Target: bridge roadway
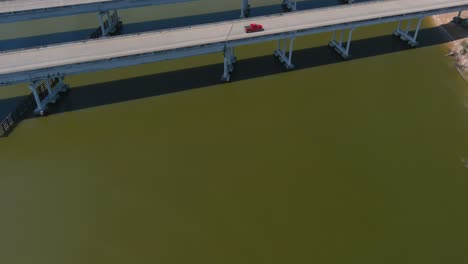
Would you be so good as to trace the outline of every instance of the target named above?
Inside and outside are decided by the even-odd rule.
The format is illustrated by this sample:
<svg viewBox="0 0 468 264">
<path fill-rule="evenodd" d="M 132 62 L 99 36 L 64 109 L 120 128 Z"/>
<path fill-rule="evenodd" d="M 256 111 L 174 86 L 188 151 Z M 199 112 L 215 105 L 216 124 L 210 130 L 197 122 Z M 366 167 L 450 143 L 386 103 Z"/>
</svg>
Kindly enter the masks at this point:
<svg viewBox="0 0 468 264">
<path fill-rule="evenodd" d="M 113 10 L 134 8 L 155 5 L 160 5 L 173 3 L 186 2 L 195 0 L 0 0 L 0 23 L 15 22 L 33 19 L 47 18 L 60 16 L 73 15 L 85 13 L 102 12 Z"/>
<path fill-rule="evenodd" d="M 468 0 L 389 0 L 364 3 L 260 17 L 250 19 L 238 20 L 161 31 L 84 41 L 58 45 L 0 53 L 0 86 L 26 82 L 33 82 L 51 78 L 61 78 L 68 75 L 140 64 L 217 52 L 224 52 L 224 80 L 228 81 L 235 62 L 234 51 L 235 46 L 274 40 L 278 40 L 278 48 L 274 53 L 288 69 L 294 68 L 291 62 L 294 37 L 324 32 L 335 32 L 331 45 L 344 57 L 348 55 L 352 31 L 358 27 L 396 21 L 400 21 L 397 29 L 394 33 L 412 45 L 416 45 L 417 33 L 422 20 L 426 16 L 468 9 Z M 266 30 L 261 32 L 246 34 L 243 26 L 253 22 L 262 24 Z M 415 35 L 411 35 L 409 24 L 406 30 L 400 28 L 403 20 L 410 21 L 418 18 Z M 342 46 L 344 31 L 349 29 L 347 47 Z M 336 31 L 342 31 L 340 41 L 336 39 Z M 289 51 L 286 52 L 286 39 L 290 40 Z"/>
</svg>

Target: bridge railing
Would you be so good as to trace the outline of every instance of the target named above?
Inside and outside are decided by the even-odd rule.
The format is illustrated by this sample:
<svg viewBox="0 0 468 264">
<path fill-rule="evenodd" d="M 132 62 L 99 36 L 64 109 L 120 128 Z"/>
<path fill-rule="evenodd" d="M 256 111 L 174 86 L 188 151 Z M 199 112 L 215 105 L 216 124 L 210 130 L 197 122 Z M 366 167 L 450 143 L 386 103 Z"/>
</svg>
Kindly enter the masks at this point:
<svg viewBox="0 0 468 264">
<path fill-rule="evenodd" d="M 10 113 L 0 124 L 0 137 L 2 137 L 7 136 L 12 129 L 14 127 L 15 123 L 13 119 L 13 113 Z"/>
<path fill-rule="evenodd" d="M 34 96 L 31 94 L 25 98 L 21 100 L 13 112 L 9 113 L 6 117 L 0 120 L 0 137 L 4 137 L 8 136 L 18 123 L 30 115 L 36 106 Z M 38 94 L 41 100 L 49 95 L 46 85 L 44 81 L 43 83 L 37 87 Z M 50 79 L 51 85 L 53 87 L 58 83 L 58 79 Z"/>
</svg>

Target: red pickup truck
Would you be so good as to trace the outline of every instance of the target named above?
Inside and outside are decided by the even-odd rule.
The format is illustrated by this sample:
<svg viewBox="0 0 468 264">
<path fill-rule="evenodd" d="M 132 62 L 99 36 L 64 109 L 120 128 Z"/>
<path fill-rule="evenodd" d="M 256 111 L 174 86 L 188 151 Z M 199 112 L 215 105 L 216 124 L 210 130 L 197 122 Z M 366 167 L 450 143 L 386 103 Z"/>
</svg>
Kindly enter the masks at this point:
<svg viewBox="0 0 468 264">
<path fill-rule="evenodd" d="M 248 33 L 252 33 L 257 32 L 264 31 L 264 29 L 262 25 L 258 24 L 251 24 L 247 26 L 245 26 L 245 32 Z"/>
</svg>

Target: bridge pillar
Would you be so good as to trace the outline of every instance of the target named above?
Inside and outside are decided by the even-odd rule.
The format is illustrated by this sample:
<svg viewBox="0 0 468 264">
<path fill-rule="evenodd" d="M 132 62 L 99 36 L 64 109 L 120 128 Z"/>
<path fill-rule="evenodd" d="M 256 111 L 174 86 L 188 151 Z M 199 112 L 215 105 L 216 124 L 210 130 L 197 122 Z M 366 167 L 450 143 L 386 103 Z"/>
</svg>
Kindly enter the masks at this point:
<svg viewBox="0 0 468 264">
<path fill-rule="evenodd" d="M 406 29 L 404 30 L 400 29 L 402 28 L 402 21 L 399 21 L 397 28 L 393 33 L 394 35 L 398 37 L 403 41 L 407 42 L 411 47 L 415 47 L 418 46 L 417 38 L 419 33 L 420 27 L 424 17 L 420 17 L 419 19 L 418 17 L 418 22 L 414 33 L 412 36 L 410 32 L 411 29 L 412 21 L 410 20 L 407 21 Z"/>
<path fill-rule="evenodd" d="M 245 18 L 249 16 L 250 14 L 250 10 L 251 6 L 250 4 L 250 0 L 241 0 L 241 13 L 240 18 Z M 297 10 L 297 1 L 295 0 L 282 0 L 282 4 L 283 8 L 290 11 L 294 11 Z"/>
<path fill-rule="evenodd" d="M 285 67 L 288 70 L 294 69 L 295 66 L 292 63 L 292 59 L 293 45 L 295 38 L 296 37 L 293 37 L 289 39 L 289 50 L 287 50 L 287 39 L 279 39 L 277 42 L 277 48 L 274 53 L 274 55 Z"/>
<path fill-rule="evenodd" d="M 229 82 L 230 80 L 230 76 L 234 69 L 234 65 L 237 61 L 237 59 L 234 54 L 234 47 L 226 47 L 224 51 L 224 70 L 221 80 L 225 82 Z"/>
<path fill-rule="evenodd" d="M 250 0 L 241 0 L 241 13 L 240 18 L 245 18 L 249 16 L 250 14 Z"/>
<path fill-rule="evenodd" d="M 28 87 L 32 93 L 37 107 L 34 110 L 34 114 L 42 116 L 47 115 L 48 109 L 47 105 L 51 103 L 55 103 L 60 97 L 59 92 L 67 92 L 69 88 L 63 81 L 63 77 L 59 77 L 57 78 L 49 78 L 42 80 L 33 82 Z"/>
<path fill-rule="evenodd" d="M 283 8 L 284 8 L 290 11 L 294 11 L 297 10 L 297 4 L 296 0 L 283 0 L 282 4 Z"/>
<path fill-rule="evenodd" d="M 99 12 L 98 15 L 99 24 L 99 28 L 94 32 L 91 34 L 91 38 L 96 38 L 103 37 L 111 35 L 114 35 L 119 33 L 122 27 L 122 22 L 119 17 L 116 9 L 113 11 Z"/>
<path fill-rule="evenodd" d="M 453 20 L 452 21 L 457 24 L 461 24 L 463 21 L 462 17 L 461 17 L 463 10 L 462 10 L 458 12 L 457 16 L 453 17 Z"/>
<path fill-rule="evenodd" d="M 351 57 L 349 52 L 350 50 L 350 46 L 352 38 L 353 30 L 354 32 L 355 28 L 351 28 L 348 33 L 348 37 L 347 42 L 345 47 L 344 42 L 343 44 L 344 38 L 345 30 L 341 30 L 339 40 L 337 40 L 337 32 L 335 31 L 334 30 L 332 40 L 329 44 L 330 47 L 334 48 L 336 52 L 337 52 L 341 55 L 343 59 L 348 59 Z"/>
</svg>

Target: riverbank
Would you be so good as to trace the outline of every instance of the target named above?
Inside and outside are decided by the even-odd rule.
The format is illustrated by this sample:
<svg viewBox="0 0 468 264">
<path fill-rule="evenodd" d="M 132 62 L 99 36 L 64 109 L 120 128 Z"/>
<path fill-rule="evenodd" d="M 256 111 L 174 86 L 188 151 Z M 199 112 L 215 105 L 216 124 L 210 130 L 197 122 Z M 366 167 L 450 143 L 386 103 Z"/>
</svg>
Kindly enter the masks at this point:
<svg viewBox="0 0 468 264">
<path fill-rule="evenodd" d="M 434 26 L 438 26 L 444 34 L 448 35 L 451 40 L 448 44 L 447 55 L 455 57 L 455 63 L 458 70 L 464 79 L 468 81 L 468 30 L 452 22 L 453 17 L 457 16 L 459 13 L 449 13 L 447 14 L 437 15 L 432 17 L 432 19 Z"/>
</svg>

